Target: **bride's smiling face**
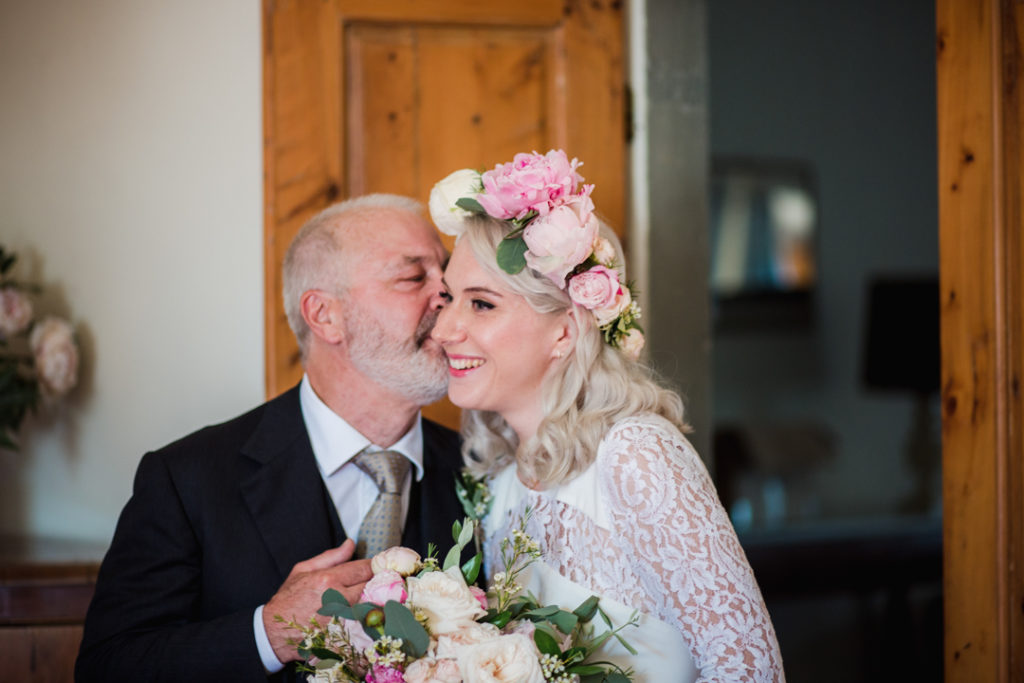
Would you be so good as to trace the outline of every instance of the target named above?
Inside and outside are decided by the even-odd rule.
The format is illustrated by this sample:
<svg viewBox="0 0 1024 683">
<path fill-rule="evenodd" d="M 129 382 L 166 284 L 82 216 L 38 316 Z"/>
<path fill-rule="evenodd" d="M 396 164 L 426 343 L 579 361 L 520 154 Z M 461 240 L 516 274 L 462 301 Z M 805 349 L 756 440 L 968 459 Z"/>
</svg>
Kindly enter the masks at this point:
<svg viewBox="0 0 1024 683">
<path fill-rule="evenodd" d="M 524 440 L 534 433 L 541 419 L 540 390 L 543 378 L 568 345 L 568 314 L 564 312 L 543 314 L 535 311 L 522 296 L 511 291 L 502 282 L 479 265 L 470 247 L 462 240 L 454 249 L 444 277 L 448 300 L 433 329 L 432 337 L 441 344 L 449 360 L 449 397 L 454 404 L 463 408 L 498 412 Z"/>
</svg>

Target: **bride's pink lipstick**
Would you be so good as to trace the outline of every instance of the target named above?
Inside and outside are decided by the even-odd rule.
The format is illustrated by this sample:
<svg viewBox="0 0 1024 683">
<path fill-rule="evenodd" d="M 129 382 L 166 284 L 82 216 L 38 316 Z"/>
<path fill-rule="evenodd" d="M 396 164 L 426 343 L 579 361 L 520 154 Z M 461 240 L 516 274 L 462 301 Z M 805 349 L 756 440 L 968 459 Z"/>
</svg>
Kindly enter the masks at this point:
<svg viewBox="0 0 1024 683">
<path fill-rule="evenodd" d="M 451 377 L 463 377 L 484 364 L 484 359 L 477 357 L 454 355 L 448 354 L 449 373 Z"/>
</svg>

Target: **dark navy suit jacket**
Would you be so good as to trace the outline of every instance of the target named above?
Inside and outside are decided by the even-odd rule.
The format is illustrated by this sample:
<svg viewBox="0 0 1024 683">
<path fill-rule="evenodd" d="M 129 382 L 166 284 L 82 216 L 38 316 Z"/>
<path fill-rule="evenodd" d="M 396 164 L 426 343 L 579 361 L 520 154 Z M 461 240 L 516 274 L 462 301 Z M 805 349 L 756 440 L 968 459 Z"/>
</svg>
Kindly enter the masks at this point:
<svg viewBox="0 0 1024 683">
<path fill-rule="evenodd" d="M 266 681 L 253 634 L 253 612 L 274 594 L 295 564 L 340 544 L 346 537 L 318 470 L 303 421 L 297 387 L 246 414 L 222 424 L 205 428 L 142 458 L 137 471 L 133 493 L 120 516 L 113 540 L 99 572 L 96 591 L 88 612 L 76 669 L 76 681 Z M 464 516 L 454 492 L 454 476 L 461 465 L 457 433 L 424 419 L 424 477 L 413 482 L 403 544 L 425 554 L 428 541 L 450 548 L 452 523 Z M 272 680 L 303 680 L 290 665 Z"/>
</svg>

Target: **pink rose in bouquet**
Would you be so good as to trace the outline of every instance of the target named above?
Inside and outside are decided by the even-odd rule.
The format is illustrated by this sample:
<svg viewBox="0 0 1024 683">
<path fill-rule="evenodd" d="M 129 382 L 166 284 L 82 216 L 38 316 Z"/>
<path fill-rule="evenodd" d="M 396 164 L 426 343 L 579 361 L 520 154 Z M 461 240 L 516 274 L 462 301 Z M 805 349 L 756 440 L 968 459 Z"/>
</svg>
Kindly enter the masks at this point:
<svg viewBox="0 0 1024 683">
<path fill-rule="evenodd" d="M 523 238 L 529 250 L 525 254 L 526 265 L 546 276 L 561 288 L 565 288 L 565 277 L 591 254 L 598 231 L 598 222 L 593 213 L 593 203 L 587 194 L 582 194 L 549 212 L 546 216 L 536 218 L 524 229 Z"/>
<path fill-rule="evenodd" d="M 489 215 L 501 219 L 522 219 L 532 210 L 543 216 L 556 206 L 575 194 L 582 177 L 575 171 L 581 164 L 577 159 L 569 160 L 563 150 L 551 150 L 546 155 L 518 153 L 511 162 L 496 165 L 494 169 L 482 174 L 484 192 L 475 198 Z"/>
<path fill-rule="evenodd" d="M 588 270 L 573 276 L 568 282 L 568 291 L 570 298 L 574 303 L 590 310 L 599 309 L 605 309 L 613 305 L 622 288 L 620 284 L 618 272 L 601 265 L 597 265 Z"/>
<path fill-rule="evenodd" d="M 375 574 L 371 580 L 366 583 L 360 598 L 360 602 L 367 602 L 382 606 L 390 600 L 405 604 L 408 595 L 403 577 L 397 571 L 386 569 Z"/>
</svg>

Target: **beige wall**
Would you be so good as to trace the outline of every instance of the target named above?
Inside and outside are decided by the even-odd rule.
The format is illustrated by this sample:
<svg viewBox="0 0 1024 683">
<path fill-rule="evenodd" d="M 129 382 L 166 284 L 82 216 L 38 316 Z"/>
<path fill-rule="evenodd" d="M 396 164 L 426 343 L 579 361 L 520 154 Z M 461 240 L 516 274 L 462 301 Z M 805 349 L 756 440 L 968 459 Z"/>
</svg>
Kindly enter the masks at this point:
<svg viewBox="0 0 1024 683">
<path fill-rule="evenodd" d="M 0 242 L 23 255 L 19 274 L 46 286 L 41 306 L 70 316 L 80 334 L 85 358 L 83 381 L 67 404 L 31 419 L 22 431 L 22 453 L 0 452 L 0 532 L 23 532 L 106 541 L 129 494 L 134 469 L 142 453 L 203 425 L 230 417 L 261 401 L 263 384 L 260 42 L 259 1 L 35 0 L 0 4 Z"/>
</svg>

